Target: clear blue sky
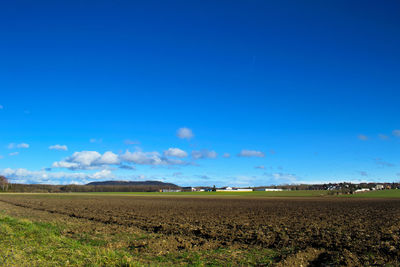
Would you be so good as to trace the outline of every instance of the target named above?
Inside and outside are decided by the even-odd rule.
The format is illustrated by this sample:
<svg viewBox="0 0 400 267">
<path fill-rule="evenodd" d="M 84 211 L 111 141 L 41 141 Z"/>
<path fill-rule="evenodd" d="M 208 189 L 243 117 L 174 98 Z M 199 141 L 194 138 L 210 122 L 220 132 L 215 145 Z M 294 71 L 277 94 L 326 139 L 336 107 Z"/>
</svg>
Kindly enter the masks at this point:
<svg viewBox="0 0 400 267">
<path fill-rule="evenodd" d="M 250 186 L 289 183 L 343 181 L 400 181 L 400 106 L 400 1 L 17 1 L 3 2 L 0 12 L 0 124 L 0 173 L 16 182 L 33 183 L 84 183 L 96 180 L 160 180 L 185 185 Z"/>
</svg>

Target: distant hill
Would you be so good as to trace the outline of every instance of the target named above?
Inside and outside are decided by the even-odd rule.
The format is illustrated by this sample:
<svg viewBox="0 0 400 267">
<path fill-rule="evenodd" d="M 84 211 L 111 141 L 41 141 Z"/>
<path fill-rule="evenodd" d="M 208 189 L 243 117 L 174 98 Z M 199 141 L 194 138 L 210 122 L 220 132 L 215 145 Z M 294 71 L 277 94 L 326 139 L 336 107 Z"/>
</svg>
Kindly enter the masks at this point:
<svg viewBox="0 0 400 267">
<path fill-rule="evenodd" d="M 94 186 L 154 186 L 173 187 L 180 187 L 176 185 L 171 183 L 166 183 L 159 181 L 101 181 L 99 182 L 92 182 L 85 185 Z"/>
</svg>

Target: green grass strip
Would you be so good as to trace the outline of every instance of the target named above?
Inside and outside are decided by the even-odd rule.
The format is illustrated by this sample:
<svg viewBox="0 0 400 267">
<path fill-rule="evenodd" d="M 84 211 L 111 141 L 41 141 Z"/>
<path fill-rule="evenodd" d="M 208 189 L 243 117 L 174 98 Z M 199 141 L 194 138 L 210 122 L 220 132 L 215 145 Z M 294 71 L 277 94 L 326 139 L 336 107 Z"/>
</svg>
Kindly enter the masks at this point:
<svg viewBox="0 0 400 267">
<path fill-rule="evenodd" d="M 136 266 L 137 264 L 130 262 L 129 254 L 104 248 L 88 245 L 62 235 L 57 227 L 51 224 L 34 222 L 24 219 L 17 219 L 4 215 L 0 215 L 0 265 L 3 266 Z"/>
</svg>

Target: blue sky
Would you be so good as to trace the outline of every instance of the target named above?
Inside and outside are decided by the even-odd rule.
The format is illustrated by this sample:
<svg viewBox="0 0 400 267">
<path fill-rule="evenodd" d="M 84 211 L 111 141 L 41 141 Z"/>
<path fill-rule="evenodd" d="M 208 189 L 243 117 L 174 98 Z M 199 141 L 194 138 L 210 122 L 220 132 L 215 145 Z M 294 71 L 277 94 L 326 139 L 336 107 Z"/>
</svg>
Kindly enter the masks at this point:
<svg viewBox="0 0 400 267">
<path fill-rule="evenodd" d="M 68 184 L 104 180 L 162 180 L 182 185 L 253 186 L 274 184 L 349 181 L 400 181 L 400 121 L 399 116 L 400 88 L 400 3 L 396 1 L 96 1 L 17 1 L 3 3 L 0 13 L 0 124 L 0 172 L 15 182 Z"/>
</svg>

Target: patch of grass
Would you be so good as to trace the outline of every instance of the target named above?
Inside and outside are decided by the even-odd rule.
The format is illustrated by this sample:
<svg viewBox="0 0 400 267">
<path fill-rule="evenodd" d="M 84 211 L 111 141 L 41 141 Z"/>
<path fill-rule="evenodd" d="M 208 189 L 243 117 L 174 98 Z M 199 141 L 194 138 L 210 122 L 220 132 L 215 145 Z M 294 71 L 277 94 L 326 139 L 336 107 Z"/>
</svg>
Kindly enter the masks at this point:
<svg viewBox="0 0 400 267">
<path fill-rule="evenodd" d="M 330 191 L 324 190 L 295 190 L 291 191 L 279 191 L 275 192 L 267 191 L 238 192 L 99 192 L 69 193 L 6 193 L 10 196 L 15 195 L 21 196 L 22 195 L 26 196 L 33 195 L 36 197 L 47 198 L 72 198 L 86 196 L 95 196 L 99 195 L 106 196 L 108 195 L 113 196 L 175 196 L 189 197 L 191 196 L 198 197 L 264 197 L 314 197 L 327 196 Z"/>
<path fill-rule="evenodd" d="M 400 190 L 398 189 L 393 189 L 391 190 L 381 190 L 365 192 L 358 193 L 351 195 L 342 195 L 342 197 L 362 198 L 400 198 Z"/>
<path fill-rule="evenodd" d="M 221 248 L 220 249 L 195 252 L 187 252 L 173 253 L 157 257 L 155 260 L 161 263 L 167 263 L 177 265 L 204 266 L 270 266 L 274 261 L 278 254 L 274 251 L 269 249 L 249 249 L 251 250 Z"/>
<path fill-rule="evenodd" d="M 90 245 L 81 242 L 64 236 L 60 233 L 60 229 L 52 224 L 36 222 L 32 222 L 26 219 L 17 219 L 4 215 L 0 215 L 0 264 L 3 266 L 117 266 L 133 266 L 138 264 L 131 261 L 129 254 L 122 251 L 117 251 Z"/>
</svg>

